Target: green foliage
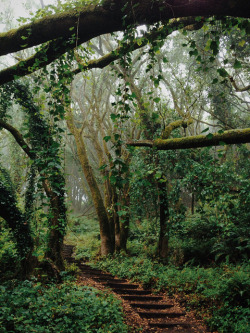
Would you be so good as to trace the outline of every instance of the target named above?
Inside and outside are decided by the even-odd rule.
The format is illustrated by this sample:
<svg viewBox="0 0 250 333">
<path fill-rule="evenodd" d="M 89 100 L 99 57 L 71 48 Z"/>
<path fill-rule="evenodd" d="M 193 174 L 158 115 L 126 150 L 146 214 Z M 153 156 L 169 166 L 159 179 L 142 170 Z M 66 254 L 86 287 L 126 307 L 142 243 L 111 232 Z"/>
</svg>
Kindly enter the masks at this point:
<svg viewBox="0 0 250 333">
<path fill-rule="evenodd" d="M 125 257 L 120 254 L 114 257 L 104 258 L 94 265 L 122 278 L 126 278 L 143 283 L 145 287 L 150 287 L 158 291 L 166 291 L 171 295 L 178 293 L 186 302 L 188 307 L 196 309 L 198 315 L 205 319 L 210 329 L 228 333 L 241 332 L 247 332 L 249 327 L 246 318 L 250 315 L 249 306 L 250 292 L 249 269 L 249 265 L 240 265 L 236 266 L 230 265 L 223 265 L 220 267 L 214 268 L 186 267 L 179 269 L 173 266 L 165 266 L 149 259 L 141 257 Z"/>
<path fill-rule="evenodd" d="M 78 217 L 70 216 L 69 219 L 68 230 L 65 238 L 65 242 L 71 244 L 75 246 L 75 254 L 77 259 L 89 260 L 95 258 L 99 254 L 100 244 L 100 234 L 98 220 L 94 219 L 82 217 Z"/>
<path fill-rule="evenodd" d="M 191 216 L 175 230 L 175 235 L 182 243 L 185 260 L 192 260 L 199 264 L 204 264 L 211 260 L 217 260 L 222 261 L 226 259 L 235 262 L 248 258 L 249 250 L 250 246 L 249 241 L 249 230 L 248 226 L 250 217 L 250 200 L 249 193 L 250 185 L 248 176 L 249 161 L 239 162 L 247 152 L 243 146 L 238 151 L 239 156 L 233 165 L 230 161 L 221 163 L 219 159 L 213 157 L 208 149 L 203 150 L 202 160 L 189 160 L 185 175 L 182 180 L 182 185 L 191 190 L 195 195 L 197 203 L 197 211 L 200 215 Z"/>
<path fill-rule="evenodd" d="M 14 186 L 10 178 L 8 171 L 0 166 L 0 216 L 6 221 L 8 226 L 11 230 L 14 236 L 16 243 L 18 251 L 22 259 L 23 259 L 33 246 L 33 241 L 31 235 L 30 224 L 26 221 L 25 216 L 21 210 L 19 209 Z"/>
<path fill-rule="evenodd" d="M 45 333 L 60 332 L 65 333 L 114 332 L 127 333 L 127 328 L 123 321 L 123 317 L 120 302 L 111 295 L 97 290 L 93 288 L 78 286 L 73 283 L 66 283 L 59 285 L 42 285 L 41 283 L 29 281 L 25 281 L 21 283 L 7 283 L 0 286 L 0 325 L 2 333 L 14 331 L 25 333 L 36 332 Z"/>
<path fill-rule="evenodd" d="M 1 279 L 7 279 L 11 277 L 19 268 L 19 264 L 20 258 L 17 250 L 16 245 L 12 238 L 13 238 L 10 230 L 5 226 L 4 222 L 0 217 L 0 275 Z"/>
<path fill-rule="evenodd" d="M 133 255 L 138 255 L 146 257 L 155 257 L 159 231 L 159 226 L 156 220 L 151 220 L 143 219 L 141 220 L 136 220 L 133 224 L 131 223 L 129 234 L 128 248 L 128 252 Z"/>
</svg>

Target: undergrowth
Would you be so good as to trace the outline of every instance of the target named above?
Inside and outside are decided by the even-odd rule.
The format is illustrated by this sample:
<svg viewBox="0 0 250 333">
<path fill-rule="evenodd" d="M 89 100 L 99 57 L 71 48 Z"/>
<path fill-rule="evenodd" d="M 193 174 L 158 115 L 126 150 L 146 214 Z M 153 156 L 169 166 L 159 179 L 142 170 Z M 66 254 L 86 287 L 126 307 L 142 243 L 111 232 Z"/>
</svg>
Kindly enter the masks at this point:
<svg viewBox="0 0 250 333">
<path fill-rule="evenodd" d="M 43 285 L 39 282 L 35 281 L 25 281 L 23 282 L 13 281 L 0 285 L 0 323 L 1 333 L 10 332 L 16 332 L 29 333 L 33 332 L 40 333 L 51 333 L 55 332 L 70 333 L 85 333 L 96 332 L 109 333 L 114 332 L 127 333 L 127 327 L 123 322 L 123 317 L 120 302 L 111 295 L 89 287 L 83 286 L 79 286 L 72 282 L 68 282 L 58 285 L 53 284 L 47 285 Z"/>
<path fill-rule="evenodd" d="M 150 259 L 139 257 L 126 257 L 121 255 L 117 255 L 113 258 L 103 258 L 94 265 L 122 278 L 125 278 L 142 283 L 147 288 L 153 288 L 156 292 L 161 291 L 166 291 L 169 295 L 178 294 L 185 302 L 188 309 L 196 309 L 197 315 L 204 319 L 210 330 L 217 330 L 224 333 L 238 333 L 249 332 L 248 320 L 246 319 L 250 316 L 249 301 L 250 284 L 249 277 L 249 265 L 245 264 L 235 266 L 231 265 L 222 265 L 216 268 L 186 267 L 179 269 L 174 266 L 165 266 L 157 262 Z"/>
<path fill-rule="evenodd" d="M 99 225 L 97 219 L 89 219 L 82 217 L 76 217 L 72 215 L 69 220 L 68 229 L 67 234 L 64 241 L 66 244 L 70 244 L 74 245 L 75 249 L 75 253 L 76 259 L 88 260 L 94 257 L 96 257 L 99 251 L 100 243 L 100 238 Z"/>
</svg>

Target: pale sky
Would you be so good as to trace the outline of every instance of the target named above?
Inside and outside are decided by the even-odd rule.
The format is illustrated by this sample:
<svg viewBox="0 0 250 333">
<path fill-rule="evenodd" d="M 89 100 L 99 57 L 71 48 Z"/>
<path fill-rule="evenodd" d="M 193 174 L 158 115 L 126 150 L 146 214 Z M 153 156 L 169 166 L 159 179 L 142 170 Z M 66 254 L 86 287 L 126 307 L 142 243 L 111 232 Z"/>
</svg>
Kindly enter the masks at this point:
<svg viewBox="0 0 250 333">
<path fill-rule="evenodd" d="M 4 25 L 6 13 L 11 13 L 13 18 L 13 27 L 19 25 L 17 21 L 16 22 L 17 18 L 22 17 L 29 17 L 32 15 L 28 14 L 32 11 L 36 12 L 35 11 L 39 8 L 41 8 L 41 1 L 39 0 L 0 0 L 0 32 L 5 32 L 5 23 Z M 45 6 L 51 4 L 55 4 L 58 2 L 55 0 L 43 0 L 43 2 Z"/>
</svg>

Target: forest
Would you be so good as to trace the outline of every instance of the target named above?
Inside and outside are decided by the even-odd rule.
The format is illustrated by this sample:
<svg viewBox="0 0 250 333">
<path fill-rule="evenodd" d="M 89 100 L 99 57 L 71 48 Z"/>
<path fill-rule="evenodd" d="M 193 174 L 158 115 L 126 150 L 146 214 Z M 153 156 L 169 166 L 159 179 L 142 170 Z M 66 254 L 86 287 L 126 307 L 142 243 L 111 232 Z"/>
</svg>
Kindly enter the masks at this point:
<svg viewBox="0 0 250 333">
<path fill-rule="evenodd" d="M 249 333 L 250 301 L 249 255 L 250 251 L 250 121 L 249 73 L 250 14 L 248 1 L 241 0 L 25 0 L 0 0 L 0 332 L 43 333 L 99 333 L 177 332 L 190 333 Z M 171 306 L 173 310 L 160 310 Z"/>
</svg>

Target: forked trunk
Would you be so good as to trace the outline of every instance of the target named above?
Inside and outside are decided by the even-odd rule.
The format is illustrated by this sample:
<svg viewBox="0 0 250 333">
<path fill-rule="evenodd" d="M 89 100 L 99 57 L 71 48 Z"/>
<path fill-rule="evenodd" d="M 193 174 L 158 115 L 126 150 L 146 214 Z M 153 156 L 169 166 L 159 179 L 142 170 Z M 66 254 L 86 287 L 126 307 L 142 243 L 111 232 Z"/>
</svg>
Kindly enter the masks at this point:
<svg viewBox="0 0 250 333">
<path fill-rule="evenodd" d="M 87 182 L 90 189 L 92 198 L 98 218 L 100 227 L 101 249 L 101 255 L 105 256 L 106 255 L 113 253 L 114 249 L 110 228 L 108 215 L 97 183 L 94 175 L 93 170 L 89 162 L 85 145 L 80 131 L 75 127 L 73 117 L 71 110 L 68 111 L 67 118 L 68 116 L 67 123 L 68 127 L 74 136 L 76 144 L 78 157 L 84 174 Z"/>
</svg>

